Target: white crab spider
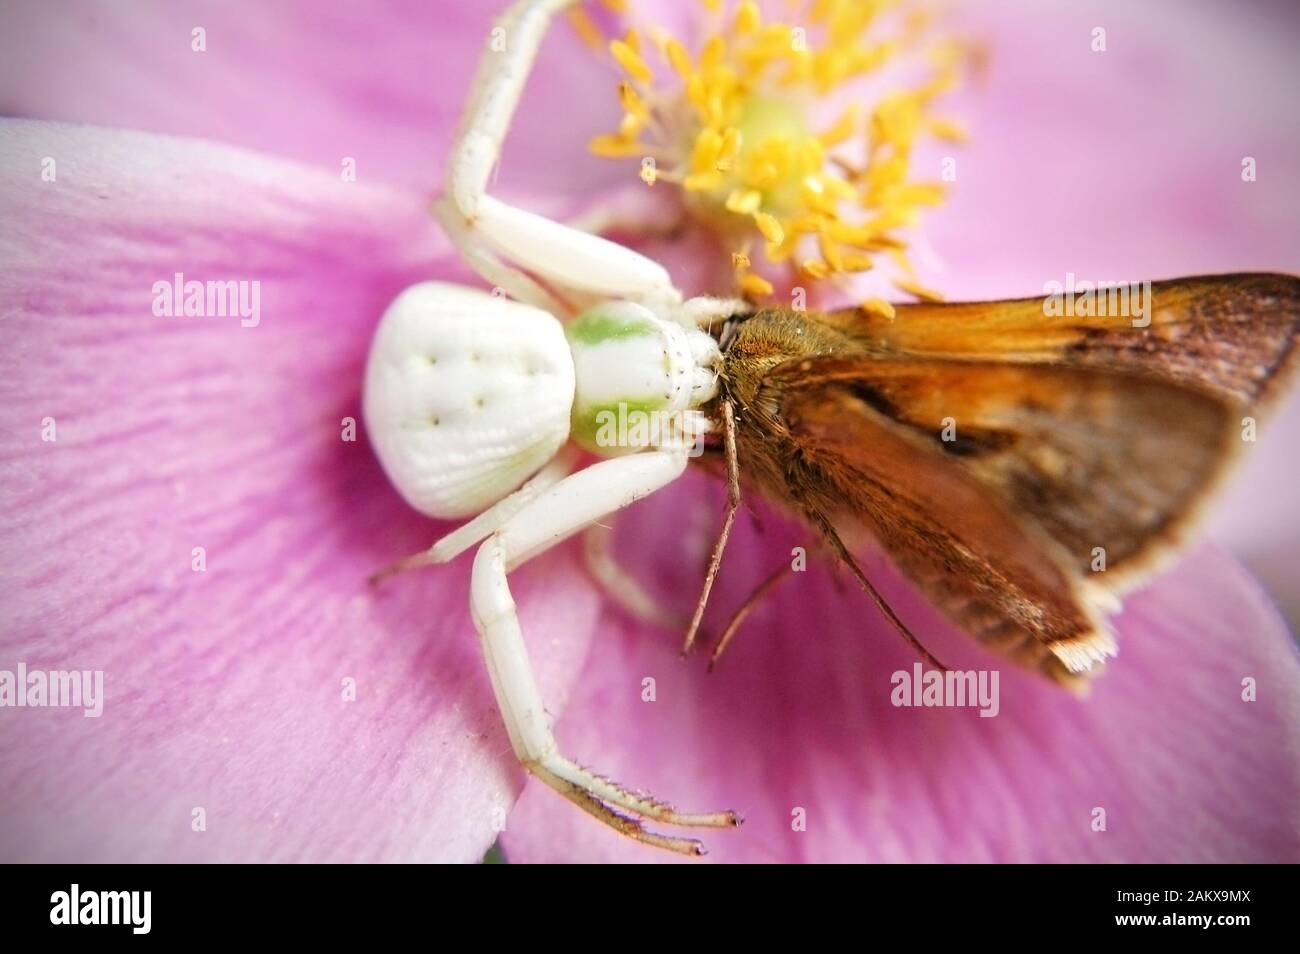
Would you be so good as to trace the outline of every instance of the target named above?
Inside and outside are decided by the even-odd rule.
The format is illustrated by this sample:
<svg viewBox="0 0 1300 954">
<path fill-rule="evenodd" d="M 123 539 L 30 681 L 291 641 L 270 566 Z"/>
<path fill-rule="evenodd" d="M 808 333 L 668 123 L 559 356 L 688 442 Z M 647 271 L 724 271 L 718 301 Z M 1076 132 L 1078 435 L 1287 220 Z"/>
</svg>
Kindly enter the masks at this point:
<svg viewBox="0 0 1300 954">
<path fill-rule="evenodd" d="M 490 679 L 515 754 L 528 770 L 597 818 L 639 840 L 680 851 L 703 853 L 699 841 L 646 832 L 639 818 L 686 826 L 731 826 L 740 823 L 735 813 L 684 814 L 584 769 L 558 752 L 529 660 L 506 573 L 587 526 L 669 484 L 685 471 L 692 441 L 707 424 L 699 408 L 716 396 L 717 342 L 699 327 L 747 310 L 744 302 L 707 298 L 684 300 L 661 265 L 618 244 L 505 204 L 485 191 L 528 72 L 552 17 L 574 0 L 519 0 L 497 22 L 493 34 L 506 40 L 506 49 L 484 54 L 451 152 L 446 189 L 434 211 L 463 258 L 482 278 L 511 297 L 434 281 L 418 284 L 401 293 L 383 316 L 372 345 L 365 378 L 364 419 L 377 454 L 393 484 L 412 507 L 433 518 L 475 517 L 398 568 L 449 560 L 481 541 L 472 570 L 470 604 Z M 621 405 L 652 409 L 679 423 L 667 434 L 633 447 L 601 447 L 592 439 L 597 413 Z M 608 458 L 574 473 L 575 444 Z M 632 579 L 609 570 L 605 577 L 634 588 Z M 632 592 L 628 602 L 647 604 L 644 594 Z"/>
</svg>

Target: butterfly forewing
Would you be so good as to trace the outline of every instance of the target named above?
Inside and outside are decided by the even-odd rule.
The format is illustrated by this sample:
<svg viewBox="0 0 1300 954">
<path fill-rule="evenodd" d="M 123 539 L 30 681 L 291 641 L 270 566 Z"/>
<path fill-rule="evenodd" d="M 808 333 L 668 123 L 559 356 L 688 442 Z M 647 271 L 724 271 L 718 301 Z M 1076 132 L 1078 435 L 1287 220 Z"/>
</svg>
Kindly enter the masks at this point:
<svg viewBox="0 0 1300 954">
<path fill-rule="evenodd" d="M 894 321 L 867 310 L 852 309 L 824 314 L 819 320 L 867 348 L 905 355 L 1091 367 L 1161 378 L 1219 392 L 1257 409 L 1287 384 L 1300 328 L 1300 278 L 1281 274 L 1241 274 L 1187 278 L 1150 283 L 1150 301 L 1102 313 L 1058 314 L 1046 297 L 971 303 L 921 303 L 897 306 Z M 1088 312 L 1102 311 L 1101 298 L 1095 298 Z"/>
</svg>

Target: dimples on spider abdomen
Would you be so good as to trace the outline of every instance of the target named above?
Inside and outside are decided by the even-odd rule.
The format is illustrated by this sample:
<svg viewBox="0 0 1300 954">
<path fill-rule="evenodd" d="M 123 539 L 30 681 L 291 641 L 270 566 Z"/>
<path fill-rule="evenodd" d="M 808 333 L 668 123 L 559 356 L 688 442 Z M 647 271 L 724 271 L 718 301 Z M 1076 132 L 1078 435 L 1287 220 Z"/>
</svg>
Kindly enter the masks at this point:
<svg viewBox="0 0 1300 954">
<path fill-rule="evenodd" d="M 366 372 L 363 411 L 369 437 L 387 475 L 408 503 L 428 516 L 454 519 L 478 513 L 515 489 L 558 451 L 568 438 L 574 390 L 574 365 L 561 323 L 545 311 L 470 288 L 427 281 L 406 289 L 387 309 L 373 340 Z"/>
</svg>

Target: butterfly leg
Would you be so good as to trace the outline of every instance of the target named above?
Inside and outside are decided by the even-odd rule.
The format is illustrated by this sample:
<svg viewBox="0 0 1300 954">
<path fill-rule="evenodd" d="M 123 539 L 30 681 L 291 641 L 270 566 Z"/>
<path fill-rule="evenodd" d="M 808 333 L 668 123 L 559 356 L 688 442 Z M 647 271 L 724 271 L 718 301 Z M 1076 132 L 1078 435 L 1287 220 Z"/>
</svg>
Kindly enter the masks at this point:
<svg viewBox="0 0 1300 954">
<path fill-rule="evenodd" d="M 541 696 L 531 667 L 507 577 L 509 571 L 609 513 L 622 508 L 674 481 L 684 471 L 688 458 L 681 451 L 651 451 L 599 462 L 560 481 L 516 514 L 482 544 L 474 561 L 471 583 L 471 609 L 494 692 L 516 756 L 527 769 L 551 787 L 610 826 L 635 839 L 685 853 L 704 853 L 698 840 L 666 836 L 644 830 L 640 818 L 680 826 L 729 827 L 741 822 L 734 813 L 682 814 L 665 804 L 593 773 L 561 754 L 550 728 Z"/>
<path fill-rule="evenodd" d="M 735 612 L 723 630 L 710 657 L 708 669 L 712 671 L 745 620 L 755 607 L 794 570 L 789 561 L 784 562 L 757 587 Z"/>
</svg>

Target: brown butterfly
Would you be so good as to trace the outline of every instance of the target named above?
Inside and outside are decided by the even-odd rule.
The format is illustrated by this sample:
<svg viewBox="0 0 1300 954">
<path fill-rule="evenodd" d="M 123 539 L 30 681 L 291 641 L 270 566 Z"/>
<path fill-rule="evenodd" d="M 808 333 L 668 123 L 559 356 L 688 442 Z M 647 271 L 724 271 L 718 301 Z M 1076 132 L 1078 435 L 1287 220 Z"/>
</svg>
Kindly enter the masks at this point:
<svg viewBox="0 0 1300 954">
<path fill-rule="evenodd" d="M 847 539 L 867 530 L 937 607 L 981 644 L 1074 689 L 1115 649 L 1106 613 L 1179 543 L 1294 367 L 1300 319 L 1300 278 L 1271 274 L 1238 274 L 1150 283 L 1147 310 L 1139 321 L 1101 296 L 1087 308 L 1052 311 L 1041 298 L 976 303 L 904 305 L 890 318 L 865 309 L 817 313 L 770 307 L 732 320 L 723 332 L 722 390 L 712 413 L 723 422 L 732 488 L 731 505 L 687 642 L 693 639 L 745 481 L 771 500 L 785 503 L 815 527 L 909 640 L 911 634 L 880 599 L 852 557 Z"/>
</svg>

